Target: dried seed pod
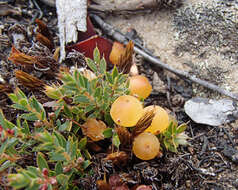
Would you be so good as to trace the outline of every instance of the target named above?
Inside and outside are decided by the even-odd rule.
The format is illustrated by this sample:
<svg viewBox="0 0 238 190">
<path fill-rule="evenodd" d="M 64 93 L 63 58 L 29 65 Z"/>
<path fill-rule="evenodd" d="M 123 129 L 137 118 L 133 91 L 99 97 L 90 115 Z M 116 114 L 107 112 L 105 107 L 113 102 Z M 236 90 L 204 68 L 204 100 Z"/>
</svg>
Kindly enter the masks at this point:
<svg viewBox="0 0 238 190">
<path fill-rule="evenodd" d="M 116 152 L 106 155 L 108 156 L 104 159 L 107 160 L 111 160 L 114 165 L 119 166 L 125 166 L 127 164 L 128 160 L 128 156 L 126 152 L 122 151 L 118 152 Z"/>
<path fill-rule="evenodd" d="M 102 121 L 94 119 L 95 118 L 91 118 L 87 120 L 81 127 L 84 135 L 88 136 L 91 140 L 96 141 L 103 140 L 104 138 L 104 137 L 103 133 L 106 128 L 107 128 L 106 124 Z"/>
<path fill-rule="evenodd" d="M 54 48 L 54 45 L 52 41 L 51 41 L 45 36 L 40 33 L 37 33 L 36 36 L 36 40 L 47 47 L 51 50 Z"/>
<path fill-rule="evenodd" d="M 37 31 L 47 38 L 52 42 L 53 42 L 53 39 L 51 34 L 47 26 L 42 20 L 38 19 L 35 20 L 35 21 L 38 26 L 38 30 Z"/>
<path fill-rule="evenodd" d="M 144 115 L 140 118 L 135 127 L 133 130 L 132 135 L 133 139 L 135 137 L 146 130 L 151 124 L 155 115 L 156 112 L 155 109 L 152 109 L 146 112 L 144 112 Z"/>
<path fill-rule="evenodd" d="M 114 122 L 118 125 L 126 127 L 130 127 L 135 126 L 135 125 L 141 117 L 143 114 L 143 107 L 140 101 L 136 98 L 132 96 L 128 95 L 125 95 L 121 96 L 115 100 L 111 107 L 110 114 Z"/>
<path fill-rule="evenodd" d="M 37 59 L 35 57 L 27 55 L 23 53 L 18 50 L 13 46 L 11 52 L 11 53 L 8 59 L 14 63 L 14 64 L 22 66 L 29 66 L 33 67 L 34 64 L 38 64 Z"/>
<path fill-rule="evenodd" d="M 110 62 L 114 65 L 119 65 L 120 58 L 123 53 L 125 52 L 125 48 L 124 45 L 118 42 L 114 42 L 112 48 L 109 58 Z"/>
<path fill-rule="evenodd" d="M 134 49 L 134 45 L 132 41 L 129 41 L 129 42 L 126 46 L 125 50 L 120 57 L 120 59 L 118 61 L 118 67 L 120 71 L 126 74 L 128 74 L 129 73 L 131 68 L 133 64 L 133 57 Z"/>
<path fill-rule="evenodd" d="M 158 138 L 154 135 L 151 133 L 145 132 L 140 134 L 134 139 L 133 144 L 132 150 L 136 157 L 142 160 L 150 160 L 154 158 L 159 154 L 160 150 L 160 144 Z"/>
<path fill-rule="evenodd" d="M 19 82 L 24 86 L 32 90 L 38 90 L 43 88 L 45 84 L 44 83 L 44 82 L 37 78 L 31 75 L 20 70 L 16 70 L 15 73 L 15 75 Z"/>
<path fill-rule="evenodd" d="M 116 129 L 115 127 L 116 132 L 119 137 L 120 141 L 122 145 L 130 145 L 132 141 L 131 140 L 131 136 L 132 138 L 131 134 L 125 127 L 121 126 L 116 126 Z"/>
</svg>

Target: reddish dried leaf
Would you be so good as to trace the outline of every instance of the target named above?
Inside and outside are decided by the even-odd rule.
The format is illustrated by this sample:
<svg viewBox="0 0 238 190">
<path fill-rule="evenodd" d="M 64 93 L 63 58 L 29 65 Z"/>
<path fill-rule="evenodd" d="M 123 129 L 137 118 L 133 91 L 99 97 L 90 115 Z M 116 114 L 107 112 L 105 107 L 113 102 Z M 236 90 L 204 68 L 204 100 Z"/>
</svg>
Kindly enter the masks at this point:
<svg viewBox="0 0 238 190">
<path fill-rule="evenodd" d="M 104 54 L 104 57 L 108 63 L 109 61 L 109 57 L 112 47 L 112 43 L 108 40 L 102 37 L 98 36 L 94 36 L 92 37 L 88 39 L 73 45 L 72 45 L 68 47 L 67 46 L 67 50 L 72 51 L 73 49 L 82 53 L 86 56 L 84 57 L 88 57 L 92 59 L 93 59 L 93 52 L 96 47 L 98 47 L 99 50 L 102 57 Z"/>
<path fill-rule="evenodd" d="M 85 32 L 78 32 L 78 42 L 80 42 L 86 40 L 91 37 L 96 35 L 96 33 L 94 29 L 94 27 L 88 15 L 87 20 L 87 31 Z"/>
</svg>

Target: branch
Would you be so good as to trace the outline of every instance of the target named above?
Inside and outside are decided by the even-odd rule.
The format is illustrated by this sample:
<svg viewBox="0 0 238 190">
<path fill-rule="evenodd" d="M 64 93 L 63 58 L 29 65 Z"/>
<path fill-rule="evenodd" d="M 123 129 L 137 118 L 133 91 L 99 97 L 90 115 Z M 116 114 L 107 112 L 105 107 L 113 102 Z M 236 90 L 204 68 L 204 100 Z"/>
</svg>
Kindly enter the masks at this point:
<svg viewBox="0 0 238 190">
<path fill-rule="evenodd" d="M 139 46 L 136 42 L 132 40 L 134 43 L 134 51 L 139 54 L 143 56 L 145 60 L 149 61 L 149 62 L 153 67 L 158 68 L 162 68 L 167 70 L 175 74 L 184 79 L 188 79 L 193 82 L 201 85 L 205 87 L 214 91 L 216 91 L 233 99 L 238 100 L 238 95 L 234 94 L 233 93 L 218 86 L 203 80 L 191 75 L 187 72 L 176 69 L 166 64 L 165 64 L 159 59 L 152 55 L 149 50 L 144 48 L 144 47 Z M 115 40 L 116 40 L 122 43 L 127 44 L 130 39 L 129 39 L 123 34 L 119 31 L 115 29 L 110 25 L 106 23 L 98 16 L 94 14 L 89 15 L 105 33 L 106 34 Z"/>
</svg>

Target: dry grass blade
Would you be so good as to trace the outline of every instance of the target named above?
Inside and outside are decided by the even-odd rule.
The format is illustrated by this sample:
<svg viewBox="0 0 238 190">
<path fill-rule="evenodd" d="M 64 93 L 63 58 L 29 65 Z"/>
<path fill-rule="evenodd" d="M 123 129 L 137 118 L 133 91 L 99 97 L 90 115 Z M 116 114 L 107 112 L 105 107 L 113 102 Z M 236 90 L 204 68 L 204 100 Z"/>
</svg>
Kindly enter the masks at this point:
<svg viewBox="0 0 238 190">
<path fill-rule="evenodd" d="M 121 144 L 125 146 L 126 145 L 130 145 L 132 141 L 131 136 L 131 134 L 125 127 L 121 126 L 116 126 L 116 127 L 115 129 L 117 134 L 118 134 Z"/>
<path fill-rule="evenodd" d="M 133 64 L 133 57 L 134 49 L 134 45 L 132 41 L 128 41 L 130 42 L 126 45 L 126 48 L 122 55 L 120 57 L 118 63 L 118 67 L 120 71 L 126 74 L 128 74 L 129 73 L 131 68 Z"/>
<path fill-rule="evenodd" d="M 39 88 L 42 89 L 45 85 L 43 81 L 31 75 L 20 70 L 16 70 L 18 71 L 15 71 L 15 75 L 19 82 L 24 86 L 32 90 L 39 90 Z"/>
<path fill-rule="evenodd" d="M 135 137 L 146 130 L 151 124 L 156 112 L 155 109 L 152 109 L 152 110 L 145 112 L 143 116 L 140 118 L 132 132 L 132 136 L 133 138 Z"/>
</svg>

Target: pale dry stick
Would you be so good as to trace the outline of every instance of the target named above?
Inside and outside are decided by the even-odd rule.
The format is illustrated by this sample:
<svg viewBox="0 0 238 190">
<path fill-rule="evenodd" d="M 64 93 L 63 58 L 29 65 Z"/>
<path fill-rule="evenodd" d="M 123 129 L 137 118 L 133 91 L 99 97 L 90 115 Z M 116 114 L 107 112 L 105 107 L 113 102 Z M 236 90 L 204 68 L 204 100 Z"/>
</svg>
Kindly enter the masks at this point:
<svg viewBox="0 0 238 190">
<path fill-rule="evenodd" d="M 159 59 L 148 52 L 150 50 L 143 48 L 139 48 L 136 42 L 134 42 L 134 51 L 142 56 L 146 60 L 154 67 L 159 67 L 167 70 L 177 75 L 182 78 L 188 79 L 193 82 L 201 85 L 205 87 L 214 91 L 216 91 L 231 98 L 235 100 L 238 100 L 238 95 L 231 92 L 218 86 L 198 78 L 195 76 L 191 75 L 187 72 L 176 69 L 164 63 Z M 128 40 L 126 36 L 119 31 L 115 29 L 110 25 L 106 23 L 98 16 L 94 14 L 89 15 L 105 33 L 105 34 L 122 43 L 127 44 Z"/>
</svg>

